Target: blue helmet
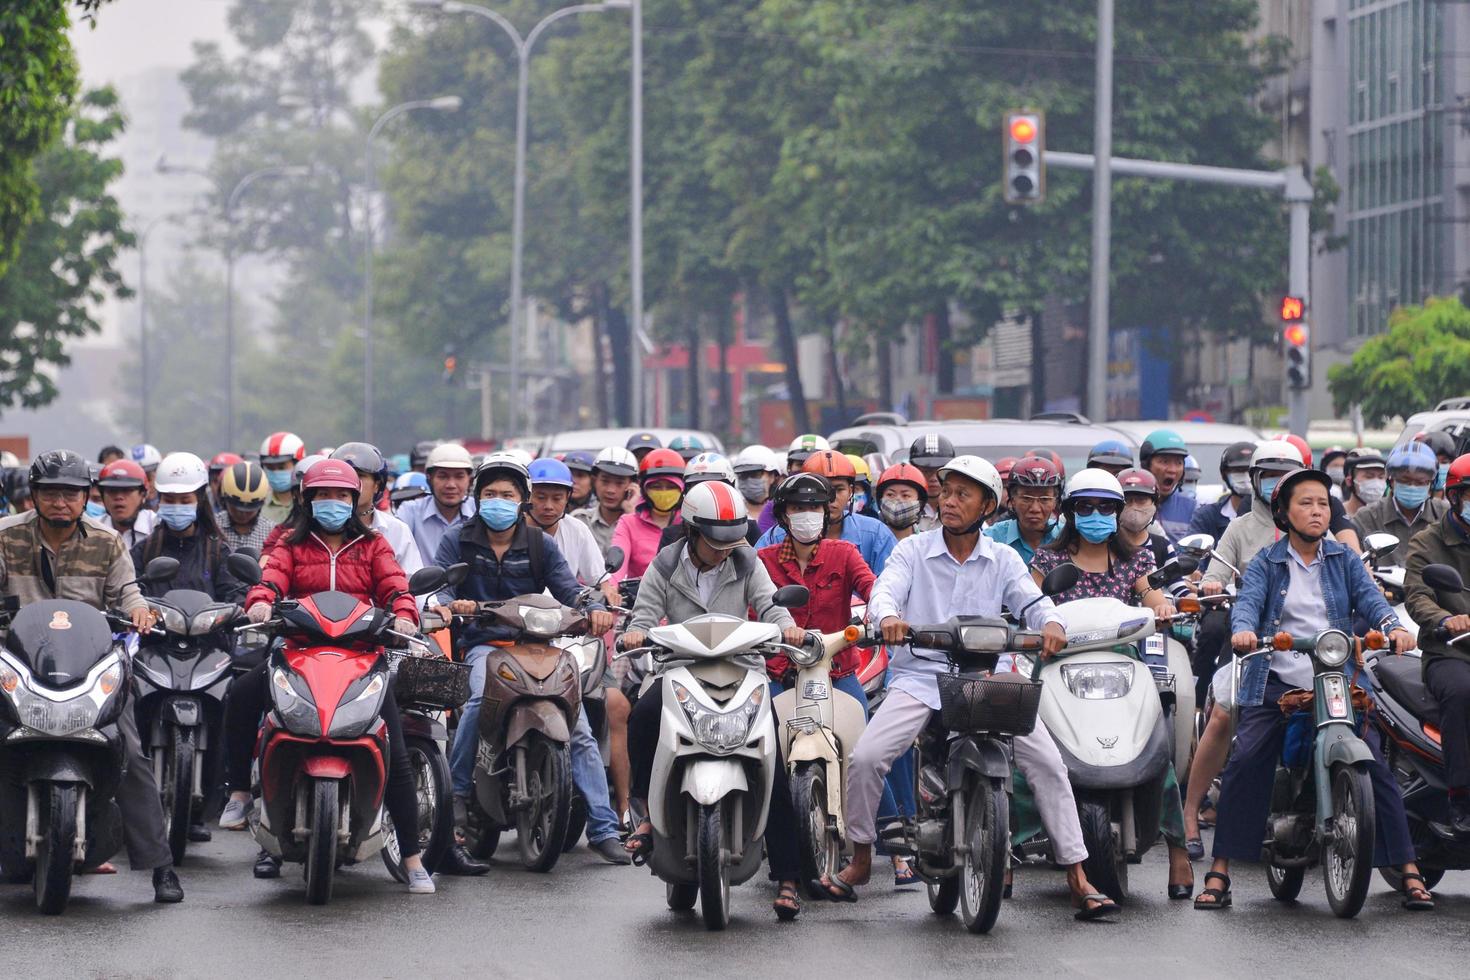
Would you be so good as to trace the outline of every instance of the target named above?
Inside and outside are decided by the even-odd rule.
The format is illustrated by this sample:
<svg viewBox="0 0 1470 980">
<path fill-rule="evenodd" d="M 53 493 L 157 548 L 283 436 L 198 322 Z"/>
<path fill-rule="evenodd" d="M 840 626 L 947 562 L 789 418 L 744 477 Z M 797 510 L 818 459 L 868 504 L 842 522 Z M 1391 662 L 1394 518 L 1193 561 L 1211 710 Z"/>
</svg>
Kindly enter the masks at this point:
<svg viewBox="0 0 1470 980">
<path fill-rule="evenodd" d="M 1113 439 L 1106 439 L 1093 446 L 1088 455 L 1086 464 L 1088 467 L 1113 466 L 1128 468 L 1133 467 L 1133 453 L 1130 447 L 1121 440 Z"/>
<path fill-rule="evenodd" d="M 1435 451 L 1423 442 L 1409 442 L 1391 451 L 1387 461 L 1387 470 L 1390 475 L 1413 470 L 1419 470 L 1431 475 L 1436 474 L 1438 470 L 1438 461 Z"/>
<path fill-rule="evenodd" d="M 531 486 L 553 486 L 565 488 L 570 491 L 573 487 L 571 471 L 566 464 L 558 460 L 550 458 L 544 458 L 533 461 L 528 469 Z"/>
<path fill-rule="evenodd" d="M 563 460 L 570 471 L 590 474 L 596 461 L 595 455 L 589 451 L 577 450 L 566 454 Z"/>
</svg>

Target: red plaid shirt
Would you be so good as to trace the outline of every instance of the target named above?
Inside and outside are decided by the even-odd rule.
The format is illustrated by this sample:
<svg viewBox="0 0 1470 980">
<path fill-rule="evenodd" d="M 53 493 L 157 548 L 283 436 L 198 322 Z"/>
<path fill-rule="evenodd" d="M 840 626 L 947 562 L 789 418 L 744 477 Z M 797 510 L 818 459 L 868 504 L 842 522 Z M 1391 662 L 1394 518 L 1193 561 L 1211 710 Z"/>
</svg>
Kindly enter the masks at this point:
<svg viewBox="0 0 1470 980">
<path fill-rule="evenodd" d="M 791 584 L 805 585 L 810 591 L 810 599 L 806 607 L 789 610 L 797 626 L 826 633 L 839 631 L 847 626 L 851 618 L 851 598 L 855 594 L 867 601 L 876 578 L 854 544 L 840 539 L 822 539 L 816 546 L 804 572 L 797 561 L 793 543 L 788 539 L 761 549 L 758 553 L 777 588 Z M 856 669 L 859 657 L 855 649 L 849 648 L 836 657 L 833 667 L 833 677 L 842 677 Z M 791 668 L 788 659 L 782 655 L 768 659 L 768 672 L 772 678 L 779 679 Z"/>
</svg>

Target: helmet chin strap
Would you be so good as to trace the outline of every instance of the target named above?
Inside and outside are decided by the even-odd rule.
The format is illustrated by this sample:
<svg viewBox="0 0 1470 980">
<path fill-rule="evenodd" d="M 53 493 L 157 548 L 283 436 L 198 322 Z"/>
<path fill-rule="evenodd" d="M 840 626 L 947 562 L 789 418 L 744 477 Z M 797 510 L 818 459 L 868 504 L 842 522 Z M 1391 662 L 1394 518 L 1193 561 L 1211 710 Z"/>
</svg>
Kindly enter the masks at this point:
<svg viewBox="0 0 1470 980">
<path fill-rule="evenodd" d="M 1314 535 L 1310 535 L 1301 531 L 1288 521 L 1288 525 L 1292 533 L 1304 541 L 1310 544 L 1314 544 L 1321 541 L 1325 538 L 1327 531 Z"/>
</svg>

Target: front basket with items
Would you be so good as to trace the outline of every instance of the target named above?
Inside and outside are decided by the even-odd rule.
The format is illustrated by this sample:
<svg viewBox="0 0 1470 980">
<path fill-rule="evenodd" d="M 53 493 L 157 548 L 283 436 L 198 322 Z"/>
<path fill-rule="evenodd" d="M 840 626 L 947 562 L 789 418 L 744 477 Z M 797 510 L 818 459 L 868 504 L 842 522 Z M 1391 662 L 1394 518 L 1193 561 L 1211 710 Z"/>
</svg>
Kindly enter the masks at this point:
<svg viewBox="0 0 1470 980">
<path fill-rule="evenodd" d="M 470 697 L 469 665 L 439 658 L 403 656 L 398 658 L 395 674 L 394 693 L 400 707 L 409 705 L 424 706 L 445 710 L 460 708 Z"/>
<path fill-rule="evenodd" d="M 1039 707 L 1042 684 L 1019 675 L 1010 673 L 988 676 L 945 673 L 938 676 L 942 724 L 952 732 L 986 732 L 1016 736 L 1028 735 L 1034 728 Z"/>
</svg>

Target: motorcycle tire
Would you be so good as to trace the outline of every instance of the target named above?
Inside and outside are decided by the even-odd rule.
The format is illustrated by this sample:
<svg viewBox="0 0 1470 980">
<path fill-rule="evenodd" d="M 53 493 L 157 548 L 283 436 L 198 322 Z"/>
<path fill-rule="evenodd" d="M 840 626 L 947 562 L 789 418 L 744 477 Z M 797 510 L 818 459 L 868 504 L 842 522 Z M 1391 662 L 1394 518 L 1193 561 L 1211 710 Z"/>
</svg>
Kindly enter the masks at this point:
<svg viewBox="0 0 1470 980">
<path fill-rule="evenodd" d="M 722 805 L 701 805 L 698 810 L 697 845 L 697 867 L 702 918 L 709 931 L 722 931 L 728 926 L 730 917 L 730 882 Z"/>
<path fill-rule="evenodd" d="M 588 813 L 588 808 L 585 798 L 574 788 L 563 852 L 570 852 L 577 844 L 585 831 Z"/>
<path fill-rule="evenodd" d="M 1122 857 L 1120 842 L 1113 828 L 1108 807 L 1103 802 L 1093 799 L 1078 800 L 1079 821 L 1088 856 L 1084 863 L 1084 871 L 1094 888 L 1120 903 L 1127 898 L 1128 878 L 1127 863 Z"/>
<path fill-rule="evenodd" d="M 801 865 L 801 880 L 808 883 L 817 882 L 824 876 L 835 876 L 841 868 L 841 841 L 836 832 L 835 821 L 828 812 L 828 791 L 825 765 L 818 762 L 800 764 L 791 779 L 791 792 L 794 811 L 796 816 Z M 812 898 L 826 898 L 824 894 L 816 893 Z"/>
<path fill-rule="evenodd" d="M 188 834 L 193 811 L 194 768 L 197 756 L 197 733 L 192 729 L 170 726 L 164 745 L 154 750 L 163 754 L 159 783 L 166 839 L 176 866 L 184 864 L 188 843 Z"/>
<path fill-rule="evenodd" d="M 668 907 L 674 911 L 691 911 L 694 907 L 699 898 L 699 889 L 698 885 L 687 883 L 666 883 L 666 899 Z"/>
<path fill-rule="evenodd" d="M 466 829 L 466 847 L 472 857 L 482 861 L 491 859 L 497 850 L 502 828 L 494 824 L 488 815 L 483 812 L 475 801 L 471 799 Z"/>
<path fill-rule="evenodd" d="M 1267 879 L 1270 890 L 1275 899 L 1282 902 L 1294 902 L 1298 898 L 1304 881 L 1305 867 L 1280 867 L 1273 865 L 1267 865 Z"/>
<path fill-rule="evenodd" d="M 967 794 L 965 840 L 969 848 L 962 861 L 958 878 L 961 916 L 968 931 L 978 934 L 988 933 L 993 927 L 1001 909 L 1010 835 L 1008 799 L 1000 782 L 984 778 L 975 778 Z"/>
<path fill-rule="evenodd" d="M 326 905 L 332 896 L 337 854 L 337 832 L 340 815 L 338 796 L 339 781 L 332 779 L 312 779 L 309 791 L 312 795 L 308 802 L 307 817 L 309 835 L 305 873 L 307 902 L 313 905 Z"/>
<path fill-rule="evenodd" d="M 57 915 L 64 911 L 68 902 L 73 878 L 78 808 L 80 804 L 80 789 L 77 784 L 61 783 L 38 784 L 35 790 L 40 796 L 40 839 L 37 843 L 33 883 L 36 903 L 40 912 L 47 915 Z"/>
<path fill-rule="evenodd" d="M 528 734 L 526 743 L 515 750 L 526 755 L 527 796 L 531 802 L 516 812 L 517 841 L 523 864 L 527 870 L 540 873 L 549 872 L 563 853 L 570 815 L 572 791 L 569 746 L 549 739 L 539 733 Z"/>
<path fill-rule="evenodd" d="M 937 915 L 952 915 L 958 907 L 960 899 L 960 881 L 958 875 L 952 875 L 935 881 L 927 882 L 927 892 L 931 911 Z"/>
<path fill-rule="evenodd" d="M 447 760 L 434 741 L 410 735 L 405 741 L 409 760 L 414 773 L 419 818 L 417 832 L 420 854 L 426 869 L 433 873 L 453 842 L 454 823 L 451 776 Z M 396 826 L 385 812 L 386 833 L 384 846 L 380 852 L 383 861 L 391 876 L 400 883 L 408 883 L 408 874 L 403 864 Z"/>
<path fill-rule="evenodd" d="M 1351 918 L 1357 915 L 1365 901 L 1371 877 L 1376 825 L 1376 814 L 1371 782 L 1365 766 L 1337 763 L 1332 768 L 1331 786 L 1333 818 L 1330 831 L 1322 846 L 1323 877 L 1329 903 L 1334 914 L 1340 918 Z"/>
</svg>

